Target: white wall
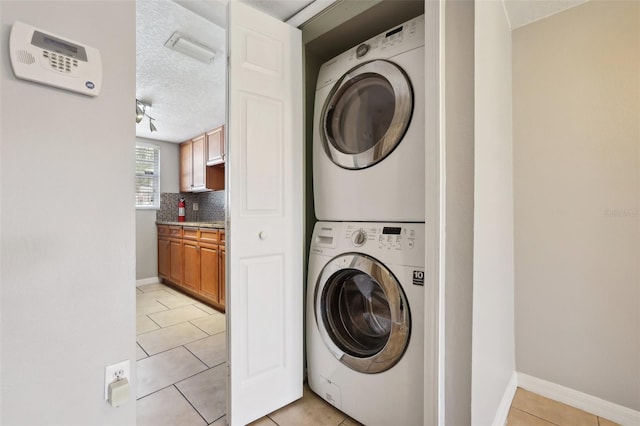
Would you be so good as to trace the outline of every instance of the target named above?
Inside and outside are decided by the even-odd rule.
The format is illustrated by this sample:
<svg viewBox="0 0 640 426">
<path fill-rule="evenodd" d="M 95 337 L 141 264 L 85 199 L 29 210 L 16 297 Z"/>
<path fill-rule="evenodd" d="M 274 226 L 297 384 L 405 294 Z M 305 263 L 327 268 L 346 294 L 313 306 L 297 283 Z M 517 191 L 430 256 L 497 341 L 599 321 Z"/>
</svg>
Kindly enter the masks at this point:
<svg viewBox="0 0 640 426">
<path fill-rule="evenodd" d="M 516 364 L 518 371 L 554 383 L 636 410 L 640 410 L 640 24 L 640 3 L 621 1 L 592 1 L 513 31 L 514 182 L 515 202 L 515 260 Z"/>
<path fill-rule="evenodd" d="M 149 278 L 157 277 L 157 247 L 156 210 L 144 210 L 138 209 L 136 212 L 136 279 L 139 280 Z M 141 138 L 136 138 L 137 142 L 152 144 L 160 147 L 160 192 L 179 193 L 179 144 L 165 142 Z"/>
<path fill-rule="evenodd" d="M 474 240 L 473 329 L 472 408 L 472 425 L 492 425 L 515 369 L 514 310 L 513 197 L 511 55 L 511 34 L 502 3 L 498 1 L 476 1 L 475 14 L 475 165 Z"/>
<path fill-rule="evenodd" d="M 442 105 L 444 155 L 441 174 L 441 189 L 444 193 L 442 204 L 444 233 L 441 241 L 444 258 L 444 292 L 443 296 L 444 312 L 444 374 L 443 381 L 444 411 L 441 418 L 446 425 L 468 425 L 471 421 L 471 377 L 473 250 L 474 133 L 474 1 L 449 1 L 444 3 L 444 55 Z"/>
<path fill-rule="evenodd" d="M 135 423 L 135 273 L 135 246 L 134 183 L 135 17 L 134 2 L 1 1 L 0 6 L 1 19 L 0 68 L 1 109 L 0 114 L 1 286 L 1 398 L 0 423 L 7 425 L 130 425 Z M 100 49 L 104 65 L 104 83 L 99 97 L 92 98 L 19 80 L 12 74 L 8 50 L 9 27 L 16 19 L 69 37 Z M 104 366 L 126 359 L 133 361 L 132 396 L 128 403 L 118 408 L 111 408 L 104 400 Z"/>
</svg>

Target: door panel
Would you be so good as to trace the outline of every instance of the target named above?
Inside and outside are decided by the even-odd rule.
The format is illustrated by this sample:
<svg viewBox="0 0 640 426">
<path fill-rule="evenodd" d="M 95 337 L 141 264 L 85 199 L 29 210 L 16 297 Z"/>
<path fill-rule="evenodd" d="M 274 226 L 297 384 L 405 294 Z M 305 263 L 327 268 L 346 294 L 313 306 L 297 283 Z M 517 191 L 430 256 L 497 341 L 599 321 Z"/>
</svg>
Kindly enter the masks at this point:
<svg viewBox="0 0 640 426">
<path fill-rule="evenodd" d="M 183 261 L 183 249 L 181 241 L 170 241 L 170 260 L 171 264 L 170 271 L 170 280 L 175 283 L 182 285 Z"/>
<path fill-rule="evenodd" d="M 170 245 L 169 240 L 162 239 L 158 239 L 158 275 L 163 278 L 169 278 L 170 274 Z"/>
<path fill-rule="evenodd" d="M 183 279 L 182 286 L 194 291 L 199 291 L 200 285 L 200 249 L 197 243 L 195 242 L 185 240 L 183 243 L 183 256 L 184 260 Z"/>
<path fill-rule="evenodd" d="M 219 302 L 219 255 L 217 246 L 201 246 L 200 249 L 201 275 L 201 294 L 215 302 Z"/>
<path fill-rule="evenodd" d="M 228 415 L 231 425 L 246 424 L 302 397 L 303 315 L 303 243 L 302 223 L 303 205 L 302 68 L 300 31 L 259 12 L 240 2 L 229 2 L 228 38 L 230 59 L 227 139 L 228 198 L 229 260 L 227 275 L 227 310 L 230 370 Z"/>
</svg>

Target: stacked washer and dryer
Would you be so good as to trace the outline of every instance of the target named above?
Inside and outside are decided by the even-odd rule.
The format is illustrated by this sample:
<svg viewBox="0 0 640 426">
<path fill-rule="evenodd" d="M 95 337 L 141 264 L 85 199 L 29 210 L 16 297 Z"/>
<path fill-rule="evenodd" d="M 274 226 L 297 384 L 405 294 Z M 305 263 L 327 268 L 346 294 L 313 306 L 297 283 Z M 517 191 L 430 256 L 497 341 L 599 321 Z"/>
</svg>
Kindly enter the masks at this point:
<svg viewBox="0 0 640 426">
<path fill-rule="evenodd" d="M 423 423 L 424 367 L 425 152 L 424 109 L 424 19 L 421 15 L 345 52 L 321 66 L 316 91 L 314 116 L 313 171 L 316 223 L 311 241 L 307 286 L 307 369 L 310 388 L 321 397 L 365 425 L 417 425 Z"/>
</svg>

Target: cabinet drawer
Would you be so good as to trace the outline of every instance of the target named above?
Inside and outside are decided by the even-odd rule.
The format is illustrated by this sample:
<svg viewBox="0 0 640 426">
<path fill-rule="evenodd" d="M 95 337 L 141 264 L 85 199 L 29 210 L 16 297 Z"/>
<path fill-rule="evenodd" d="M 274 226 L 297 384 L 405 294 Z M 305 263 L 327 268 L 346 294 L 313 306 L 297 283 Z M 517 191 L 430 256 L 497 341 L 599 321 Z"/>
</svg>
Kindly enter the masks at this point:
<svg viewBox="0 0 640 426">
<path fill-rule="evenodd" d="M 183 227 L 183 238 L 186 239 L 193 240 L 197 240 L 198 238 L 198 228 L 194 227 Z"/>
<path fill-rule="evenodd" d="M 182 227 L 180 226 L 169 226 L 169 237 L 174 238 L 182 238 Z"/>
<path fill-rule="evenodd" d="M 158 225 L 157 228 L 157 235 L 159 236 L 163 236 L 167 237 L 170 235 L 169 226 L 165 225 Z"/>
<path fill-rule="evenodd" d="M 205 228 L 200 228 L 200 236 L 199 240 L 203 242 L 214 243 L 218 243 L 219 239 L 219 232 L 217 229 Z"/>
</svg>

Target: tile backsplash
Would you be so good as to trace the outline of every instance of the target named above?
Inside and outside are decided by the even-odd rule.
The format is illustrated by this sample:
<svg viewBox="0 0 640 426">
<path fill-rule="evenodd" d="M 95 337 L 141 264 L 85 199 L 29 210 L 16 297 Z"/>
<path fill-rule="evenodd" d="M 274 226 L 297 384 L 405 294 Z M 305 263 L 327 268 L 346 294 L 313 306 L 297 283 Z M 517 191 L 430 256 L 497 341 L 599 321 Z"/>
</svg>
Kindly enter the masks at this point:
<svg viewBox="0 0 640 426">
<path fill-rule="evenodd" d="M 206 222 L 211 221 L 221 221 L 225 219 L 225 191 L 216 191 L 212 192 L 192 193 L 161 193 L 160 204 L 160 209 L 157 211 L 156 220 L 161 221 L 178 221 L 178 202 L 181 197 L 185 198 L 186 209 L 186 216 L 185 220 L 189 222 L 200 221 Z M 193 207 L 193 203 L 198 203 L 198 210 L 194 212 Z"/>
</svg>

